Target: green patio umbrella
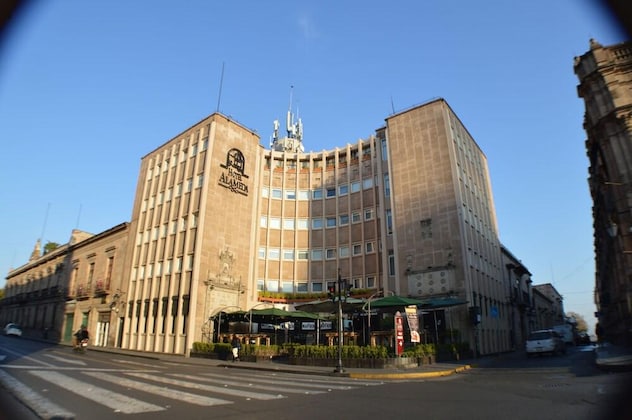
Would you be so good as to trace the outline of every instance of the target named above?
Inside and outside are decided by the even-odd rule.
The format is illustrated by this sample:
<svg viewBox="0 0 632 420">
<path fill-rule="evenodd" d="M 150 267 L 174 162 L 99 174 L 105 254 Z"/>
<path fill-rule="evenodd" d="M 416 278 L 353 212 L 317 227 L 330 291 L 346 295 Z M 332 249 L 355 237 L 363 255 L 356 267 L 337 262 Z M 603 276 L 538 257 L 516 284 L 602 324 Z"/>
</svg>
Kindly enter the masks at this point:
<svg viewBox="0 0 632 420">
<path fill-rule="evenodd" d="M 389 296 L 374 300 L 370 304 L 370 308 L 395 308 L 408 306 L 413 305 L 420 307 L 425 303 L 422 300 L 400 296 L 394 296 Z"/>
<path fill-rule="evenodd" d="M 335 313 L 338 309 L 338 301 L 334 301 L 327 299 L 329 300 L 317 300 L 300 304 L 296 304 L 295 307 L 300 311 L 315 313 Z M 359 310 L 366 301 L 363 299 L 351 298 L 347 298 L 347 300 L 342 302 L 342 308 L 344 313 L 350 313 Z"/>
</svg>

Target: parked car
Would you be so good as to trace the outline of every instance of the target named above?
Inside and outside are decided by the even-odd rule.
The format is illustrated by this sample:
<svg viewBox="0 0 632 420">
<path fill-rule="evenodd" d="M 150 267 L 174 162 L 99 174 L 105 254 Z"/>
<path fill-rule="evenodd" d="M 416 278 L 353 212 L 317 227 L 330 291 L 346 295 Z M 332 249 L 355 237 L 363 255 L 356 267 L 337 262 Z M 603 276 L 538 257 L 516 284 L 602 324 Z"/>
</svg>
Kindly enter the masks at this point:
<svg viewBox="0 0 632 420">
<path fill-rule="evenodd" d="M 14 323 L 10 323 L 5 326 L 4 330 L 4 334 L 8 336 L 12 335 L 13 336 L 21 337 L 22 335 L 22 328 L 18 325 Z"/>
<path fill-rule="evenodd" d="M 528 336 L 525 347 L 527 356 L 538 354 L 551 354 L 566 353 L 566 346 L 560 335 L 555 331 L 551 329 L 541 330 L 534 331 Z"/>
</svg>

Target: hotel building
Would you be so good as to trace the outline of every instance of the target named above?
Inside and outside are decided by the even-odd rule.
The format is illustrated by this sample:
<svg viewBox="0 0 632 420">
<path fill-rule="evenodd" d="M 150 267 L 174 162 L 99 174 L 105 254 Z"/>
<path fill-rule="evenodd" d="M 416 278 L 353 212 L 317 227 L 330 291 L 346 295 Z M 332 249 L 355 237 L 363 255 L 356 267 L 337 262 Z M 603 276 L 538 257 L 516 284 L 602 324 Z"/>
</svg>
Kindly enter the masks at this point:
<svg viewBox="0 0 632 420">
<path fill-rule="evenodd" d="M 188 354 L 193 342 L 214 338 L 212 318 L 219 313 L 258 307 L 265 296 L 286 296 L 286 308 L 296 296 L 324 293 L 342 277 L 355 289 L 364 289 L 368 294 L 382 293 L 463 303 L 434 311 L 435 324 L 456 333 L 481 355 L 513 349 L 527 332 L 524 317 L 531 304 L 529 271 L 500 244 L 486 156 L 445 100 L 437 99 L 389 116 L 371 137 L 332 150 L 304 153 L 302 125 L 289 110 L 284 130 L 274 121 L 272 146 L 264 149 L 257 134 L 231 118 L 215 112 L 142 157 L 131 221 L 127 227 L 126 253 L 116 263 L 121 265 L 120 291 L 108 291 L 103 300 L 103 310 L 111 305 L 108 345 L 141 351 Z M 107 315 L 90 308 L 74 318 L 85 318 L 92 329 Z M 16 270 L 7 277 L 9 284 L 23 279 Z"/>
</svg>

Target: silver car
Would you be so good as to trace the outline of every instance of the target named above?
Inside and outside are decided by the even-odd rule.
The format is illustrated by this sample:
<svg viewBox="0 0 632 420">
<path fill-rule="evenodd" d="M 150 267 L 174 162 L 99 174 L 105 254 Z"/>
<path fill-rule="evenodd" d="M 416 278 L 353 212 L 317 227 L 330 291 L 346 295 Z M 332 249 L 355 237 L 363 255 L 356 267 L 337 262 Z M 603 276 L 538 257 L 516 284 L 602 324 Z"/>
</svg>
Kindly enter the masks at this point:
<svg viewBox="0 0 632 420">
<path fill-rule="evenodd" d="M 551 329 L 539 330 L 531 332 L 531 333 L 527 339 L 525 346 L 527 356 L 538 354 L 552 354 L 552 355 L 560 353 L 562 354 L 566 353 L 566 346 L 559 334 L 555 331 Z"/>
<path fill-rule="evenodd" d="M 4 330 L 4 334 L 8 336 L 12 335 L 13 336 L 21 337 L 22 335 L 22 330 L 20 326 L 14 323 L 10 323 L 5 326 Z"/>
</svg>

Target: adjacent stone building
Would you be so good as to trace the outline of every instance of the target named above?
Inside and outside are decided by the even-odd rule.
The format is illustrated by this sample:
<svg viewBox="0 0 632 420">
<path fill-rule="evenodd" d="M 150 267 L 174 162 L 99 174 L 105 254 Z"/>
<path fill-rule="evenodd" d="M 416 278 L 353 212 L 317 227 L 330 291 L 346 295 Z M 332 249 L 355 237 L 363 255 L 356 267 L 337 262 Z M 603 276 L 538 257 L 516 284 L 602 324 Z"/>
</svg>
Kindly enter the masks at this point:
<svg viewBox="0 0 632 420">
<path fill-rule="evenodd" d="M 593 202 L 594 240 L 596 268 L 595 302 L 598 308 L 597 317 L 603 334 L 602 338 L 615 343 L 632 345 L 632 46 L 630 42 L 605 47 L 591 39 L 589 52 L 575 58 L 574 70 L 579 80 L 578 94 L 585 102 L 584 128 L 587 134 L 586 149 L 590 163 L 588 181 Z"/>
</svg>

